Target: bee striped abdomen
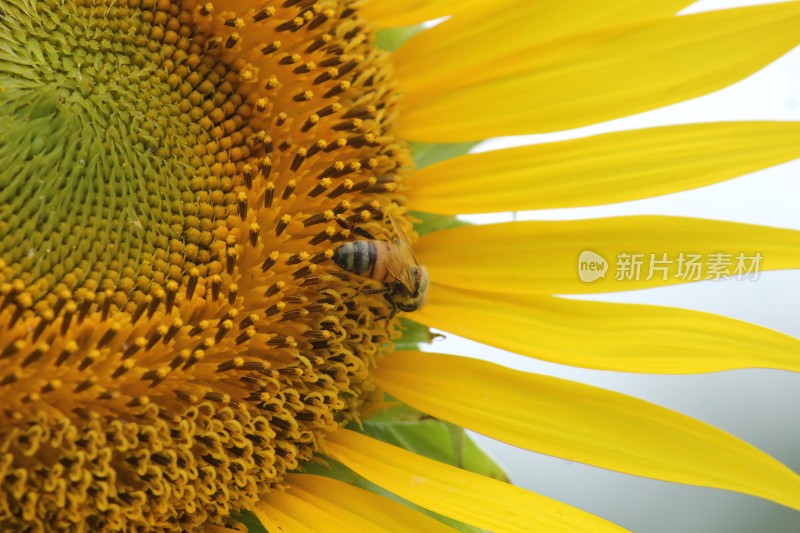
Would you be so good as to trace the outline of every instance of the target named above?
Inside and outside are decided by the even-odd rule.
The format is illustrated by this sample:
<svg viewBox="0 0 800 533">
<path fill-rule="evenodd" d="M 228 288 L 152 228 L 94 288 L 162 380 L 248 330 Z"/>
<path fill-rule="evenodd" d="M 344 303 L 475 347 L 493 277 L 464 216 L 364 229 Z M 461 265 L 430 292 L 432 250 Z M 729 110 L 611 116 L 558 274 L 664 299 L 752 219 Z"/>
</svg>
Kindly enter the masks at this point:
<svg viewBox="0 0 800 533">
<path fill-rule="evenodd" d="M 364 240 L 344 244 L 335 250 L 333 258 L 334 262 L 345 270 L 363 276 L 378 280 L 385 280 L 388 274 L 385 263 L 385 258 L 391 247 L 390 243 L 374 240 Z"/>
</svg>

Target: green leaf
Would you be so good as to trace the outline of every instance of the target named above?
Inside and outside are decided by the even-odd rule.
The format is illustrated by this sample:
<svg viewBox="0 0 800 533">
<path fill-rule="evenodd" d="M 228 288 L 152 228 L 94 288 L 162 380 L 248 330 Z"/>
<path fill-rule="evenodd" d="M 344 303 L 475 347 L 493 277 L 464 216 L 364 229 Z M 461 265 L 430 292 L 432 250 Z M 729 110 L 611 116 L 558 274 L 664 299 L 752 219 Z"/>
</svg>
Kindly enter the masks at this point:
<svg viewBox="0 0 800 533">
<path fill-rule="evenodd" d="M 241 513 L 235 514 L 231 517 L 244 525 L 249 533 L 269 533 L 254 514 L 249 511 L 242 511 Z"/>
<path fill-rule="evenodd" d="M 409 214 L 414 222 L 414 228 L 417 233 L 422 236 L 432 232 L 468 225 L 468 223 L 457 219 L 455 215 L 439 215 L 417 211 L 411 211 Z"/>
<path fill-rule="evenodd" d="M 463 469 L 473 472 L 478 473 L 491 478 L 510 483 L 510 480 L 504 470 L 476 444 L 474 440 L 467 435 L 463 428 L 459 428 L 464 435 L 463 450 Z"/>
<path fill-rule="evenodd" d="M 412 26 L 396 28 L 388 28 L 379 30 L 376 35 L 375 45 L 378 49 L 389 52 L 393 52 L 409 39 L 424 29 L 420 24 L 416 26 Z"/>
<path fill-rule="evenodd" d="M 490 457 L 477 446 L 461 427 L 426 415 L 403 404 L 380 410 L 363 423 L 362 429 L 357 430 L 378 440 L 399 446 L 423 456 L 505 482 L 509 482 L 507 475 Z M 387 401 L 397 401 L 387 397 Z"/>
<path fill-rule="evenodd" d="M 400 325 L 402 332 L 401 338 L 394 342 L 395 350 L 418 350 L 421 343 L 429 344 L 437 336 L 431 333 L 429 327 L 418 323 L 404 317 L 400 317 Z"/>
<path fill-rule="evenodd" d="M 409 146 L 417 168 L 419 169 L 441 161 L 468 153 L 472 148 L 478 144 L 477 142 L 447 143 L 431 143 L 409 142 Z"/>
</svg>

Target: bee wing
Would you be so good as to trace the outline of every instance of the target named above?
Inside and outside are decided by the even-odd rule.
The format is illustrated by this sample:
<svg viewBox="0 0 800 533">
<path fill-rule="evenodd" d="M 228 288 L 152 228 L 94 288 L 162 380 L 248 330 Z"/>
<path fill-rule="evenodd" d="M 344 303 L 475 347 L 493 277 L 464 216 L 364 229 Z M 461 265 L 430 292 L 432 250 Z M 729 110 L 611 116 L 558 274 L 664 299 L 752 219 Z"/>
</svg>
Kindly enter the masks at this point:
<svg viewBox="0 0 800 533">
<path fill-rule="evenodd" d="M 413 293 L 415 288 L 415 284 L 413 272 L 410 266 L 398 256 L 391 256 L 386 259 L 385 265 L 390 276 L 399 282 L 406 288 L 409 293 Z"/>
<path fill-rule="evenodd" d="M 408 236 L 399 222 L 394 216 L 390 214 L 389 217 L 393 229 L 398 239 L 402 246 L 401 247 L 406 254 L 411 258 L 413 264 L 417 266 L 418 262 L 415 256 Z"/>
<path fill-rule="evenodd" d="M 413 267 L 419 264 L 413 252 L 409 238 L 396 218 L 390 214 L 389 219 L 397 238 L 396 242 L 399 255 L 396 259 L 387 263 L 387 268 L 392 275 L 405 286 L 409 293 L 413 293 L 416 288 L 416 282 L 413 270 Z"/>
</svg>

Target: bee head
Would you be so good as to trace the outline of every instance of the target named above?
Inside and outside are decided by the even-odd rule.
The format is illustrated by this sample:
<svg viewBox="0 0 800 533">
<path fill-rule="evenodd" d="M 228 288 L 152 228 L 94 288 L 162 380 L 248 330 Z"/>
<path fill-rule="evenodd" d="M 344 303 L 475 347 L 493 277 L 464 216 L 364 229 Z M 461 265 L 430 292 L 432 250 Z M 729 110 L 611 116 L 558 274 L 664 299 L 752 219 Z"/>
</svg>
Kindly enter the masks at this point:
<svg viewBox="0 0 800 533">
<path fill-rule="evenodd" d="M 427 269 L 423 266 L 417 266 L 414 268 L 415 284 L 415 292 L 414 297 L 418 297 L 422 294 L 422 298 L 420 302 L 421 306 L 425 301 L 427 293 L 428 281 L 428 276 Z"/>
</svg>

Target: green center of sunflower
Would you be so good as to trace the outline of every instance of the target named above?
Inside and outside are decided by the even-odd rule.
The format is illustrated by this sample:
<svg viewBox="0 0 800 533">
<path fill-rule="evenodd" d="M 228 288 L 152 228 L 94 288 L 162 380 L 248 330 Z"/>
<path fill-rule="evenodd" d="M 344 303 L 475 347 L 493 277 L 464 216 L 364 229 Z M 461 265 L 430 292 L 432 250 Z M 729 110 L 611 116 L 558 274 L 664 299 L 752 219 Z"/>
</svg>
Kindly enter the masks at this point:
<svg viewBox="0 0 800 533">
<path fill-rule="evenodd" d="M 236 109 L 240 94 L 233 104 L 224 98 L 234 93 L 230 82 L 218 89 L 225 73 L 212 72 L 213 60 L 192 54 L 191 29 L 161 12 L 144 12 L 128 6 L 109 10 L 103 5 L 72 5 L 59 2 L 41 2 L 36 6 L 38 18 L 28 18 L 26 26 L 13 28 L 13 39 L 3 53 L 4 91 L 0 117 L 5 139 L 0 152 L 3 163 L 2 239 L 0 252 L 8 266 L 6 274 L 38 289 L 31 299 L 47 298 L 56 286 L 65 289 L 118 289 L 117 305 L 148 291 L 152 281 L 142 266 L 153 268 L 162 276 L 179 280 L 181 272 L 169 265 L 185 270 L 191 262 L 205 263 L 199 255 L 211 242 L 210 235 L 202 235 L 198 213 L 212 230 L 224 224 L 224 216 L 211 222 L 200 207 L 201 195 L 209 215 L 215 206 L 219 215 L 231 199 L 233 167 L 226 173 L 208 165 L 212 128 L 198 120 L 211 113 L 222 116 L 224 103 L 228 103 L 228 120 L 243 119 Z"/>
<path fill-rule="evenodd" d="M 0 7 L 0 438 L 0 525 L 6 529 L 135 528 L 193 529 L 204 523 L 224 523 L 232 512 L 248 507 L 290 470 L 311 459 L 321 436 L 353 418 L 371 386 L 370 369 L 390 337 L 389 306 L 379 294 L 366 294 L 362 286 L 374 282 L 346 273 L 330 259 L 358 225 L 382 239 L 392 239 L 387 217 L 403 199 L 392 191 L 409 156 L 391 135 L 394 99 L 389 68 L 350 1 L 223 2 L 112 0 L 10 0 Z"/>
</svg>

